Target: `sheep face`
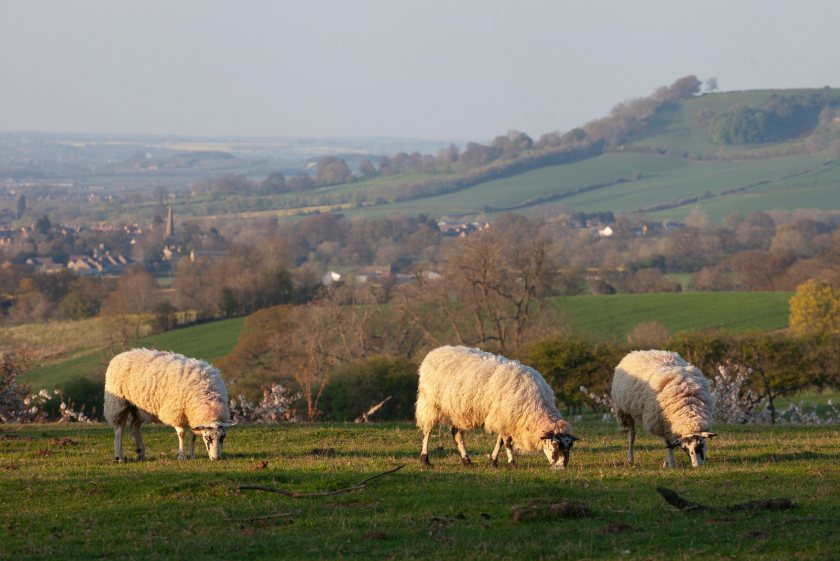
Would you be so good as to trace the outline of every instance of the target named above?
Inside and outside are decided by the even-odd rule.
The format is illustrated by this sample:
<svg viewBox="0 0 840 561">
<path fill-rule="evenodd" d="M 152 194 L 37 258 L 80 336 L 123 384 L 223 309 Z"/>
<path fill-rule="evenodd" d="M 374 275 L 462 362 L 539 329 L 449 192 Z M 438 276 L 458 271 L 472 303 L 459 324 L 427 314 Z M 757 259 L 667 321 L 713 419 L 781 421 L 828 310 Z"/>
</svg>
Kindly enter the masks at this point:
<svg viewBox="0 0 840 561">
<path fill-rule="evenodd" d="M 678 439 L 669 446 L 674 448 L 679 447 L 683 449 L 688 455 L 690 459 L 692 467 L 696 467 L 704 465 L 706 457 L 706 439 L 716 436 L 716 433 L 705 432 L 694 434 Z"/>
<path fill-rule="evenodd" d="M 226 428 L 232 424 L 226 423 L 215 422 L 208 425 L 199 426 L 192 429 L 195 434 L 202 436 L 207 449 L 210 460 L 221 460 L 223 444 L 226 434 Z"/>
<path fill-rule="evenodd" d="M 553 469 L 564 469 L 568 466 L 570 453 L 574 443 L 578 438 L 573 435 L 565 433 L 546 433 L 541 438 L 543 445 L 543 450 Z"/>
</svg>

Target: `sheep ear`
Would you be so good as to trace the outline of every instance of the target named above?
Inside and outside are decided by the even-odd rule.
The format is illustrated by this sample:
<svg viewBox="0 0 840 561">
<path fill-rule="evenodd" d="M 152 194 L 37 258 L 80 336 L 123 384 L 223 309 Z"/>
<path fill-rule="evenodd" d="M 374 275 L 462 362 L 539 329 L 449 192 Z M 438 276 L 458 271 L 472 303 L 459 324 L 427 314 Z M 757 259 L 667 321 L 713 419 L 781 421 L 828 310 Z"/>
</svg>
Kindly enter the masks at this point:
<svg viewBox="0 0 840 561">
<path fill-rule="evenodd" d="M 555 435 L 554 433 L 549 431 L 549 432 L 544 433 L 540 438 L 542 440 L 554 439 Z"/>
<path fill-rule="evenodd" d="M 570 433 L 564 433 L 567 437 L 571 438 L 572 441 L 576 441 L 580 440 L 579 438 Z"/>
</svg>

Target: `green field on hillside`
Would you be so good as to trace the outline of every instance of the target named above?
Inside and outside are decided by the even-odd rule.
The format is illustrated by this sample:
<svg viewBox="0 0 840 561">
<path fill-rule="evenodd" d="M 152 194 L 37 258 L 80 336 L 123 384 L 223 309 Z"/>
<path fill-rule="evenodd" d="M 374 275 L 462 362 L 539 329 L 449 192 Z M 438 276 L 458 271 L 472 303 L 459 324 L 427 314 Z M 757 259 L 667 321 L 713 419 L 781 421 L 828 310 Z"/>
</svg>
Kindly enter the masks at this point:
<svg viewBox="0 0 840 561">
<path fill-rule="evenodd" d="M 479 184 L 457 192 L 411 201 L 345 211 L 351 216 L 381 215 L 396 212 L 409 214 L 423 212 L 439 215 L 475 215 L 491 209 L 514 209 L 519 212 L 565 207 L 587 212 L 609 211 L 644 212 L 662 219 L 681 220 L 697 205 L 718 222 L 732 212 L 798 208 L 840 209 L 840 162 L 825 165 L 825 156 L 808 155 L 741 161 L 711 161 L 689 160 L 680 157 L 637 153 L 609 153 L 585 161 L 543 168 L 507 178 Z M 603 184 L 608 185 L 554 200 L 550 197 Z M 664 210 L 653 210 L 660 205 L 678 205 Z M 687 202 L 698 195 L 701 200 Z"/>
<path fill-rule="evenodd" d="M 712 330 L 723 330 L 734 333 L 742 333 L 754 331 L 771 331 L 786 328 L 788 323 L 789 307 L 788 302 L 793 293 L 786 292 L 728 292 L 722 293 L 690 292 L 686 293 L 622 294 L 606 296 L 576 296 L 551 299 L 550 303 L 557 314 L 560 324 L 571 333 L 598 340 L 622 340 L 639 324 L 655 321 L 675 334 L 681 331 Z"/>
<path fill-rule="evenodd" d="M 210 361 L 225 355 L 235 346 L 242 328 L 244 318 L 233 319 L 210 322 L 174 330 L 154 336 L 143 338 L 136 342 L 135 346 L 167 350 Z M 102 350 L 81 355 L 70 360 L 34 369 L 22 376 L 23 380 L 35 389 L 56 387 L 68 380 L 78 377 L 95 377 L 103 375 L 111 355 L 108 351 Z"/>
<path fill-rule="evenodd" d="M 640 323 L 656 321 L 674 333 L 686 330 L 719 329 L 736 332 L 775 330 L 787 327 L 789 292 L 760 292 L 710 293 L 690 292 L 686 293 L 641 294 L 623 294 L 608 296 L 581 296 L 554 298 L 549 301 L 551 308 L 557 315 L 557 325 L 570 333 L 597 340 L 611 339 L 621 341 Z M 241 332 L 244 317 L 198 325 L 174 330 L 138 341 L 136 346 L 168 350 L 212 361 L 228 353 L 234 347 Z M 34 369 L 23 376 L 24 381 L 37 390 L 43 387 L 52 388 L 76 377 L 96 377 L 104 373 L 110 354 L 104 351 L 85 353 L 65 361 Z"/>
<path fill-rule="evenodd" d="M 772 90 L 754 90 L 708 94 L 699 96 L 664 107 L 654 118 L 645 137 L 632 143 L 636 146 L 667 150 L 688 152 L 699 155 L 713 155 L 722 149 L 721 145 L 716 144 L 703 126 L 698 125 L 697 118 L 702 112 L 717 114 L 724 112 L 737 104 L 759 109 L 774 95 L 788 96 L 827 93 L 840 99 L 840 90 L 794 89 L 774 89 Z M 749 155 L 773 146 L 781 147 L 777 144 L 758 144 L 726 147 L 722 151 L 730 155 L 737 154 Z"/>
<path fill-rule="evenodd" d="M 229 430 L 223 460 L 211 463 L 202 449 L 195 460 L 177 461 L 175 432 L 169 427 L 143 426 L 148 460 L 113 463 L 113 430 L 103 425 L 66 424 L 0 427 L 0 525 L 3 529 L 0 558 L 20 560 L 52 558 L 150 560 L 187 559 L 431 559 L 454 560 L 523 559 L 568 560 L 591 559 L 666 560 L 676 559 L 819 560 L 836 558 L 836 530 L 839 517 L 838 426 L 715 426 L 719 436 L 710 442 L 708 464 L 692 470 L 680 451 L 675 470 L 659 467 L 665 453 L 660 441 L 643 433 L 637 439 L 636 466 L 626 465 L 625 436 L 611 423 L 588 421 L 575 424 L 576 443 L 568 470 L 551 470 L 542 454 L 517 457 L 518 469 L 489 468 L 485 461 L 494 439 L 477 431 L 465 435 L 475 466 L 462 467 L 447 429 L 432 435 L 432 469 L 422 469 L 417 460 L 420 438 L 412 424 L 245 425 Z M 786 497 L 795 503 L 793 510 L 679 511 L 665 503 L 656 492 L 657 485 L 673 489 L 691 501 L 721 507 L 749 501 Z M 406 466 L 351 492 L 305 498 L 241 489 L 239 485 L 260 485 L 303 494 L 342 490 L 400 465 Z M 530 515 L 514 518 L 515 507 Z"/>
<path fill-rule="evenodd" d="M 826 92 L 822 90 L 762 90 L 704 95 L 664 106 L 651 121 L 645 133 L 615 150 L 595 158 L 563 165 L 549 166 L 502 179 L 489 181 L 452 193 L 397 203 L 346 211 L 351 215 L 380 216 L 394 212 L 473 216 L 483 212 L 510 209 L 519 212 L 566 207 L 582 211 L 647 212 L 659 219 L 682 219 L 697 205 L 717 222 L 733 212 L 747 214 L 751 211 L 799 208 L 840 210 L 840 167 L 831 151 L 822 151 L 815 146 L 827 146 L 840 137 L 840 126 L 823 126 L 813 133 L 820 141 L 810 143 L 808 135 L 774 143 L 727 146 L 714 143 L 698 116 L 722 113 L 737 103 L 759 108 L 774 95 L 807 95 Z M 620 180 L 627 181 L 554 200 L 550 199 L 584 188 L 612 183 Z M 663 204 L 680 206 L 663 210 L 651 210 Z M 366 189 L 373 184 L 363 183 L 349 188 Z M 829 89 L 828 94 L 840 97 L 840 92 Z"/>
</svg>

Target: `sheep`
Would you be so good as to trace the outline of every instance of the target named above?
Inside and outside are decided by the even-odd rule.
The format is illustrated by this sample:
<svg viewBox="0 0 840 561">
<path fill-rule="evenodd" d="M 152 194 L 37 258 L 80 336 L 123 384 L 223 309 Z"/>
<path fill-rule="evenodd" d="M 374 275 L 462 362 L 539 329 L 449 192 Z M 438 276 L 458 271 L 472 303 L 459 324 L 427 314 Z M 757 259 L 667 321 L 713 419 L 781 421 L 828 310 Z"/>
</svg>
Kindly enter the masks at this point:
<svg viewBox="0 0 840 561">
<path fill-rule="evenodd" d="M 185 457 L 195 458 L 195 439 L 197 434 L 202 434 L 211 461 L 221 459 L 226 429 L 231 426 L 227 391 L 219 371 L 206 362 L 170 352 L 142 349 L 134 349 L 115 356 L 106 370 L 104 413 L 106 421 L 114 427 L 115 434 L 114 449 L 116 462 L 124 461 L 122 438 L 125 425 L 129 419 L 139 461 L 145 458 L 145 448 L 140 433 L 140 427 L 143 422 L 159 421 L 175 428 L 179 442 L 178 460 L 183 460 L 185 456 L 184 436 L 186 431 L 190 431 L 189 450 Z"/>
<path fill-rule="evenodd" d="M 561 416 L 556 407 L 552 389 L 537 371 L 520 363 L 476 349 L 459 346 L 444 346 L 428 352 L 419 369 L 418 395 L 416 405 L 416 422 L 423 434 L 420 464 L 431 467 L 428 456 L 428 444 L 432 428 L 439 423 L 449 424 L 463 464 L 467 466 L 472 465 L 464 444 L 463 431 L 483 426 L 486 431 L 499 434 L 490 457 L 490 465 L 497 468 L 500 449 L 504 444 L 509 467 L 516 467 L 513 451 L 514 443 L 519 451 L 527 452 L 542 448 L 552 467 L 565 469 L 569 461 L 569 454 L 577 437 L 571 434 L 571 427 Z"/>
<path fill-rule="evenodd" d="M 624 357 L 615 369 L 611 393 L 617 418 L 623 429 L 629 432 L 629 446 L 628 459 L 630 464 L 634 464 L 634 444 L 636 423 L 641 424 L 648 433 L 664 438 L 666 447 L 666 457 L 663 467 L 675 467 L 674 449 L 679 447 L 687 452 L 693 467 L 703 465 L 706 457 L 706 440 L 717 435 L 710 431 L 714 413 L 714 405 L 709 382 L 698 368 L 688 363 L 677 353 L 659 350 L 633 351 Z"/>
</svg>

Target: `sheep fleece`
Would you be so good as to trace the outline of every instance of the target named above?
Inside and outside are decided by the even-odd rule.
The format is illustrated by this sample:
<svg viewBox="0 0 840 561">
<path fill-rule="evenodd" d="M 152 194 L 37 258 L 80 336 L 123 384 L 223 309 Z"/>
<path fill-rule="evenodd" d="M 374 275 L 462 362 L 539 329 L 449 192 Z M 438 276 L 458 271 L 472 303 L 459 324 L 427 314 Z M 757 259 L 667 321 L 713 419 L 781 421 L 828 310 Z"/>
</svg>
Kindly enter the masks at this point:
<svg viewBox="0 0 840 561">
<path fill-rule="evenodd" d="M 553 391 L 539 372 L 518 362 L 473 348 L 444 346 L 430 352 L 420 366 L 416 416 L 418 428 L 429 428 L 440 422 L 448 423 L 464 431 L 483 426 L 486 431 L 512 437 L 514 444 L 524 453 L 541 447 L 540 436 L 547 432 L 567 432 L 572 429 L 562 418 L 556 407 Z"/>
<path fill-rule="evenodd" d="M 134 349 L 118 355 L 111 360 L 106 373 L 105 390 L 105 419 L 114 424 L 116 416 L 124 411 L 126 401 L 143 412 L 170 426 L 179 427 L 193 427 L 218 421 L 228 422 L 230 417 L 227 391 L 218 370 L 205 362 L 174 353 L 144 349 Z"/>
<path fill-rule="evenodd" d="M 619 413 L 619 422 L 622 413 L 630 416 L 649 433 L 668 439 L 678 436 L 684 436 L 710 430 L 714 412 L 714 403 L 711 395 L 709 382 L 698 368 L 685 361 L 679 354 L 666 351 L 633 351 L 625 356 L 615 369 L 612 387 L 612 395 L 616 409 Z"/>
</svg>

